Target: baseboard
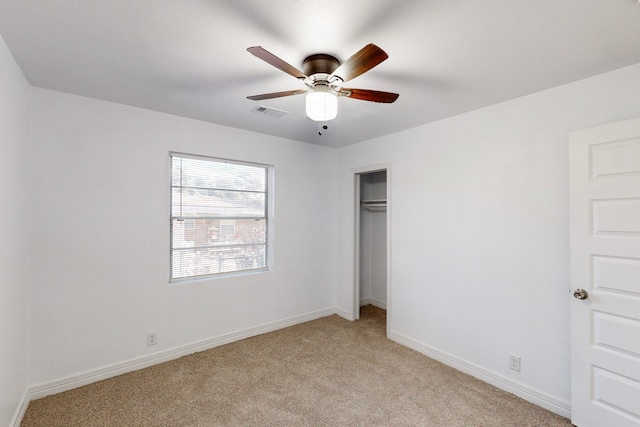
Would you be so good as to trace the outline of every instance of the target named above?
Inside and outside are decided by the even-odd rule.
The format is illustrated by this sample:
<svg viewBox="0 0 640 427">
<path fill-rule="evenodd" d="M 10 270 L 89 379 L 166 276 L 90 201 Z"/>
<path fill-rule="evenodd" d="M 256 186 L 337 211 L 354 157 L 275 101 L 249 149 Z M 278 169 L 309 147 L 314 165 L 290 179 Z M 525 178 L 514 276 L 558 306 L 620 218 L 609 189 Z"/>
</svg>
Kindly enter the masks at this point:
<svg viewBox="0 0 640 427">
<path fill-rule="evenodd" d="M 570 403 L 541 391 L 512 380 L 500 374 L 488 370 L 469 362 L 447 353 L 428 346 L 414 340 L 395 331 L 391 331 L 388 338 L 398 343 L 408 347 L 458 370 L 477 378 L 508 392 L 512 393 L 521 398 L 557 414 L 567 418 L 571 418 L 571 407 Z"/>
<path fill-rule="evenodd" d="M 24 409 L 17 420 L 21 420 L 29 401 L 76 388 L 133 371 L 145 368 L 172 360 L 191 354 L 254 336 L 274 331 L 291 326 L 335 314 L 339 314 L 336 307 L 325 309 L 268 323 L 240 331 L 234 332 L 217 337 L 158 352 L 153 354 L 124 361 L 94 369 L 89 370 L 60 379 L 41 383 L 29 387 L 25 400 Z"/>
<path fill-rule="evenodd" d="M 343 318 L 350 321 L 354 321 L 355 319 L 353 315 L 353 314 L 348 311 L 338 307 L 334 307 L 334 313 Z"/>
<path fill-rule="evenodd" d="M 381 309 L 386 310 L 387 306 L 386 301 L 382 301 L 374 298 L 365 298 L 360 301 L 360 306 L 372 305 Z"/>
<path fill-rule="evenodd" d="M 19 427 L 26 412 L 28 405 L 30 401 L 29 396 L 29 391 L 28 389 L 23 392 L 20 400 L 16 410 L 9 426 L 10 427 Z"/>
</svg>

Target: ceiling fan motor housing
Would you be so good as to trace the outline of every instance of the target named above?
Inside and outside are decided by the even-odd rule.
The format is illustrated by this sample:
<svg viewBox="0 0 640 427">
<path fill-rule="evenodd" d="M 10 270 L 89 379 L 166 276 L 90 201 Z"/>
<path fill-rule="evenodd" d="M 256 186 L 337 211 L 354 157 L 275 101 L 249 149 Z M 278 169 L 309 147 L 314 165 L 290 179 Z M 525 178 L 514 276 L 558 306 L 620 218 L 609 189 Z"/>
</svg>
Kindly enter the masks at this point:
<svg viewBox="0 0 640 427">
<path fill-rule="evenodd" d="M 303 62 L 303 72 L 308 76 L 312 76 L 315 74 L 323 74 L 330 75 L 337 69 L 341 62 L 336 58 L 330 55 L 326 54 L 315 54 L 307 57 Z"/>
</svg>

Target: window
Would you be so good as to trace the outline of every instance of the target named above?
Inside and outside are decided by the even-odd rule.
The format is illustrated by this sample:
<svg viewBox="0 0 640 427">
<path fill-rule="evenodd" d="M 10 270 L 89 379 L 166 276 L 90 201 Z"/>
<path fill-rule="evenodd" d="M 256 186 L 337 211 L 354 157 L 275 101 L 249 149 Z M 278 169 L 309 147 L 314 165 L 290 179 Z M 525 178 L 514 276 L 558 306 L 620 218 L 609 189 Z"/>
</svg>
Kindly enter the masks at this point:
<svg viewBox="0 0 640 427">
<path fill-rule="evenodd" d="M 271 203 L 269 189 L 271 166 L 175 153 L 171 153 L 171 246 L 170 277 L 172 281 L 230 273 L 265 270 L 269 268 L 270 228 L 269 207 Z"/>
<path fill-rule="evenodd" d="M 235 220 L 231 220 L 227 219 L 228 220 L 220 220 L 220 227 L 219 229 L 220 235 L 227 236 L 231 235 L 231 236 L 235 235 Z"/>
</svg>

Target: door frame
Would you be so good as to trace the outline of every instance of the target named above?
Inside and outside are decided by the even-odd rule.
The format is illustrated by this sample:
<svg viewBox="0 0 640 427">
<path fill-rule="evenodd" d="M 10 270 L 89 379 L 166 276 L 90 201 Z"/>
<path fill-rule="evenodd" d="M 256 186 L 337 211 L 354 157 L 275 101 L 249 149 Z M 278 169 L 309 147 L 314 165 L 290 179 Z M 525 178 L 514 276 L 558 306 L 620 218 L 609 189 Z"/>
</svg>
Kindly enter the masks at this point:
<svg viewBox="0 0 640 427">
<path fill-rule="evenodd" d="M 386 283 L 386 302 L 387 310 L 386 333 L 388 337 L 391 330 L 392 309 L 391 292 L 392 287 L 391 272 L 391 216 L 392 207 L 391 198 L 391 164 L 385 163 L 354 169 L 352 169 L 353 181 L 353 199 L 354 215 L 353 228 L 354 234 L 353 273 L 353 302 L 352 311 L 354 320 L 358 320 L 360 316 L 360 199 L 361 175 L 370 173 L 386 171 L 386 198 L 387 202 L 386 211 L 386 262 L 387 266 Z"/>
</svg>

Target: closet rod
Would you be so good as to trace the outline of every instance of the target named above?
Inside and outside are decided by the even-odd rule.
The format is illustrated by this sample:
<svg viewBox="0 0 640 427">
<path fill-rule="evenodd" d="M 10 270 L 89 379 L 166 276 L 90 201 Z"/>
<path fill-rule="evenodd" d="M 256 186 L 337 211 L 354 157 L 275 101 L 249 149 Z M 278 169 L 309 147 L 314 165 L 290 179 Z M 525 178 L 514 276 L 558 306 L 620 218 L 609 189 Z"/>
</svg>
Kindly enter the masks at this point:
<svg viewBox="0 0 640 427">
<path fill-rule="evenodd" d="M 363 200 L 360 202 L 362 206 L 363 205 L 374 205 L 372 204 L 381 205 L 386 205 L 386 199 L 371 199 L 367 200 Z"/>
<path fill-rule="evenodd" d="M 362 208 L 363 208 L 370 211 L 382 211 L 386 210 L 386 200 L 382 199 L 377 199 L 373 200 L 362 200 L 360 203 Z"/>
<path fill-rule="evenodd" d="M 366 210 L 375 212 L 386 211 L 386 205 L 362 205 L 362 208 Z"/>
</svg>

